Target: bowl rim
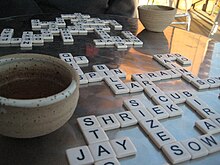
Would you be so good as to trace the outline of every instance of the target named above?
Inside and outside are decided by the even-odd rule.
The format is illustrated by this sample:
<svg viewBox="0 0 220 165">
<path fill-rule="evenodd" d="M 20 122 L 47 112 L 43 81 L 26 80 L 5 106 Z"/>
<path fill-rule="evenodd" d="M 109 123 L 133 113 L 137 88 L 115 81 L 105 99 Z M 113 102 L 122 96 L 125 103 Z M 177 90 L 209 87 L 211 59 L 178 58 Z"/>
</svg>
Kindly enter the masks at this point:
<svg viewBox="0 0 220 165">
<path fill-rule="evenodd" d="M 30 59 L 31 58 L 42 59 L 49 60 L 53 60 L 55 63 L 63 65 L 64 67 L 70 71 L 73 76 L 70 84 L 65 89 L 60 92 L 53 95 L 51 95 L 47 97 L 38 98 L 34 99 L 18 99 L 8 98 L 0 96 L 0 112 L 3 111 L 4 111 L 4 106 L 22 107 L 26 108 L 30 108 L 46 106 L 50 105 L 63 100 L 73 94 L 74 92 L 77 88 L 77 83 L 79 86 L 79 79 L 75 70 L 70 66 L 60 59 L 52 56 L 43 54 L 27 53 L 20 53 L 18 54 L 12 54 L 0 57 L 0 65 L 2 61 L 3 62 L 7 62 L 8 60 L 12 61 L 10 60 L 22 59 L 21 57 Z"/>
<path fill-rule="evenodd" d="M 160 5 L 141 5 L 137 7 L 139 8 L 137 9 L 144 10 L 146 11 L 147 10 L 143 7 L 154 7 L 158 6 L 159 7 L 163 7 L 171 10 L 155 10 L 152 8 L 148 8 L 148 11 L 155 11 L 166 12 L 176 10 L 176 8 L 170 6 Z"/>
</svg>

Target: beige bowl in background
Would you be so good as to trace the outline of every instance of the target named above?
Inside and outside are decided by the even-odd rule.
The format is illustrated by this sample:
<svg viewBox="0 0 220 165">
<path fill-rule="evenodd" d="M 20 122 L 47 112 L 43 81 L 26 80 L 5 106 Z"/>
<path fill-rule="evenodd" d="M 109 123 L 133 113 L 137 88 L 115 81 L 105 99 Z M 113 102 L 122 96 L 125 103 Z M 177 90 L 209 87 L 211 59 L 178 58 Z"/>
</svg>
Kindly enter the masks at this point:
<svg viewBox="0 0 220 165">
<path fill-rule="evenodd" d="M 138 6 L 139 18 L 141 22 L 147 30 L 155 32 L 163 32 L 164 29 L 171 24 L 172 21 L 174 20 L 176 12 L 176 9 L 171 7 L 166 6 L 154 5 L 141 5 L 143 6 Z"/>
<path fill-rule="evenodd" d="M 78 102 L 79 94 L 79 79 L 76 71 L 63 61 L 57 58 L 45 55 L 33 54 L 14 54 L 1 57 L 0 60 L 0 134 L 11 137 L 22 138 L 30 138 L 45 135 L 54 131 L 64 125 L 70 118 L 73 114 Z"/>
</svg>

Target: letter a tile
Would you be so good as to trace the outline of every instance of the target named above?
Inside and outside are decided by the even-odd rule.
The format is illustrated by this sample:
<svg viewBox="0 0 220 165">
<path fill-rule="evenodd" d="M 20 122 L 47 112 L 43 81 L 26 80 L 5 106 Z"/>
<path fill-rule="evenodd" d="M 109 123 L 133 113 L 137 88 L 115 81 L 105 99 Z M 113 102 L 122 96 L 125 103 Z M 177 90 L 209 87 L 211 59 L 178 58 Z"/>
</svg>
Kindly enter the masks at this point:
<svg viewBox="0 0 220 165">
<path fill-rule="evenodd" d="M 110 158 L 112 158 L 116 157 L 116 155 L 114 151 L 109 142 L 104 142 L 100 143 L 96 143 L 89 145 L 89 148 L 95 161 L 98 161 Z"/>
<path fill-rule="evenodd" d="M 204 133 L 215 134 L 215 133 L 219 133 L 220 131 L 220 127 L 217 126 L 219 125 L 217 125 L 210 119 L 202 119 L 204 120 L 200 120 L 196 121 L 196 122 L 195 124 L 198 129 Z"/>
</svg>

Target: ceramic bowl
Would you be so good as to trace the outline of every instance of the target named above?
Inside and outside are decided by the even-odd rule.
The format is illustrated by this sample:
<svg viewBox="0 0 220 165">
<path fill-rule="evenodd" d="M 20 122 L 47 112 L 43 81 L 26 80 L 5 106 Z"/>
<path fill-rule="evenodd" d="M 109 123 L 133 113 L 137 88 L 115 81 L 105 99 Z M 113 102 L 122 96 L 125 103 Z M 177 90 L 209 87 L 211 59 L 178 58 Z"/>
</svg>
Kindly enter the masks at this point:
<svg viewBox="0 0 220 165">
<path fill-rule="evenodd" d="M 56 130 L 65 124 L 73 114 L 78 102 L 79 94 L 79 79 L 76 71 L 67 64 L 61 60 L 52 56 L 36 54 L 15 54 L 11 55 L 7 55 L 0 58 L 0 134 L 11 137 L 20 138 L 29 138 L 36 137 L 48 134 Z"/>
<path fill-rule="evenodd" d="M 163 32 L 164 29 L 171 24 L 172 21 L 174 20 L 176 12 L 176 9 L 172 7 L 167 6 L 153 5 L 143 5 L 138 7 L 139 17 L 139 18 L 141 22 L 147 30 L 155 32 Z"/>
</svg>

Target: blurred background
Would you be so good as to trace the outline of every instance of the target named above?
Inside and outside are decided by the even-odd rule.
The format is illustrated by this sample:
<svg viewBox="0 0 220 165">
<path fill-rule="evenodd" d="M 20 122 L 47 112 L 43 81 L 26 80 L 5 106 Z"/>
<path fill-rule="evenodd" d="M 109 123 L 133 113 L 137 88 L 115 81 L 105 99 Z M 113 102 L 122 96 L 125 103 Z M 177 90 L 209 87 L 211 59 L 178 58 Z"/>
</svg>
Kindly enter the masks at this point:
<svg viewBox="0 0 220 165">
<path fill-rule="evenodd" d="M 186 8 L 185 1 L 185 0 L 179 0 L 175 0 L 175 5 L 180 9 L 184 10 L 187 8 L 191 16 L 191 22 L 190 31 L 199 34 L 206 36 L 209 36 L 213 25 L 217 15 L 220 9 L 220 0 L 187 0 L 187 6 Z M 168 5 L 170 1 L 171 0 L 139 0 L 139 5 L 145 5 L 147 4 L 152 5 L 150 4 L 159 5 Z M 214 36 L 212 37 L 215 39 L 219 41 L 220 41 L 220 28 L 218 28 L 218 30 Z M 173 25 L 181 28 L 185 29 L 185 25 Z M 178 21 L 184 21 L 182 20 L 186 18 L 178 18 Z"/>
</svg>

